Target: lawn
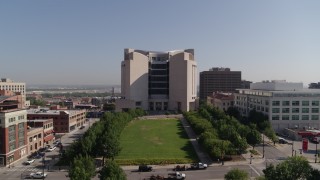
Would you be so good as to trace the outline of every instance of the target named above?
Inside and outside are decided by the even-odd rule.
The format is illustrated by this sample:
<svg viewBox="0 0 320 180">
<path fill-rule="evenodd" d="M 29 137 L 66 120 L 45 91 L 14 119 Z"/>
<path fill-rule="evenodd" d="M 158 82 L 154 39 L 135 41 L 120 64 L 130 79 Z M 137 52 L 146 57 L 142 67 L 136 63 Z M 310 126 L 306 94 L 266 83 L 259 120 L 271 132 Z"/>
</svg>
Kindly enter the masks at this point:
<svg viewBox="0 0 320 180">
<path fill-rule="evenodd" d="M 187 163 L 194 162 L 198 160 L 193 148 L 181 124 L 180 120 L 174 119 L 157 119 L 155 120 L 136 120 L 128 124 L 128 125 L 124 130 L 120 138 L 121 147 L 122 149 L 120 155 L 116 159 L 117 162 L 123 165 L 136 164 L 168 164 Z"/>
</svg>

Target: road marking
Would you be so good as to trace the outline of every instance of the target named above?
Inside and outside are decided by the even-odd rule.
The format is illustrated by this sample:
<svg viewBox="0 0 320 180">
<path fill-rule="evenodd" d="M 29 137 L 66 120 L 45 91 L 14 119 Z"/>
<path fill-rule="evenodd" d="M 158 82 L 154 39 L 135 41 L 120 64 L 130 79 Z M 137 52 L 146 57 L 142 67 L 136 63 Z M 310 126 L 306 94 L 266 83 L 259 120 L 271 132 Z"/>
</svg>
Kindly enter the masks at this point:
<svg viewBox="0 0 320 180">
<path fill-rule="evenodd" d="M 259 177 L 260 175 L 261 174 L 256 171 L 258 170 L 256 170 L 250 165 L 249 166 Z"/>
</svg>

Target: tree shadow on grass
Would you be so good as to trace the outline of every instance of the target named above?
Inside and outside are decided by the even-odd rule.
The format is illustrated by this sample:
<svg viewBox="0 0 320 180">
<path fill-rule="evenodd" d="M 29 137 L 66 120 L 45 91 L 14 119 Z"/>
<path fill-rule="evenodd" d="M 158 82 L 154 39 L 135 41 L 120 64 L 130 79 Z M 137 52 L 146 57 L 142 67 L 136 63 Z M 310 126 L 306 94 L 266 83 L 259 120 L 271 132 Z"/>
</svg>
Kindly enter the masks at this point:
<svg viewBox="0 0 320 180">
<path fill-rule="evenodd" d="M 185 127 L 184 129 L 182 122 L 180 120 L 179 123 L 177 123 L 178 134 L 180 138 L 188 140 L 186 144 L 182 147 L 181 146 L 181 150 L 185 151 L 186 153 L 187 151 L 187 154 L 185 158 L 191 159 L 195 162 L 198 162 L 199 160 L 197 155 L 187 134 L 185 131 Z"/>
</svg>

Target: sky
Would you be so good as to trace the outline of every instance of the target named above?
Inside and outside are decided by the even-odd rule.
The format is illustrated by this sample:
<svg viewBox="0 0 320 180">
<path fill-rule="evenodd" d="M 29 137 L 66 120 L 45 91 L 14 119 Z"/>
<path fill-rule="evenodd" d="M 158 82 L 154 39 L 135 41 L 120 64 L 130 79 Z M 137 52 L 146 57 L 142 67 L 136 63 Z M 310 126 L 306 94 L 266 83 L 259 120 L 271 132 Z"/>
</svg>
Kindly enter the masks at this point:
<svg viewBox="0 0 320 180">
<path fill-rule="evenodd" d="M 130 48 L 154 51 L 166 51 L 191 48 L 195 49 L 195 58 L 197 62 L 199 72 L 208 70 L 213 67 L 228 67 L 235 71 L 242 71 L 242 79 L 257 82 L 264 80 L 286 80 L 290 82 L 303 82 L 305 86 L 311 82 L 320 82 L 320 1 L 282 0 L 259 1 L 253 0 L 230 1 L 206 0 L 163 0 L 159 1 L 141 0 L 130 1 L 82 0 L 11 0 L 9 1 L 0 1 L 0 77 L 6 77 L 18 82 L 25 82 L 29 84 L 89 85 L 97 84 L 102 85 L 120 85 L 121 74 L 120 69 L 124 48 Z"/>
</svg>

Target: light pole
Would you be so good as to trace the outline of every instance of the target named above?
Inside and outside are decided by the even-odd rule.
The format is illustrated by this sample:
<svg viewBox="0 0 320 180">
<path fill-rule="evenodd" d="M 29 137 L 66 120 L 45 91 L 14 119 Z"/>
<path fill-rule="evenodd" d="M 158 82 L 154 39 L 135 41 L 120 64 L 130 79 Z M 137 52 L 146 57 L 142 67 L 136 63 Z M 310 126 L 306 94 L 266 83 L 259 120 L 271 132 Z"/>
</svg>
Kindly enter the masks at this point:
<svg viewBox="0 0 320 180">
<path fill-rule="evenodd" d="M 294 141 L 292 141 L 292 156 L 293 158 L 294 148 Z"/>
<path fill-rule="evenodd" d="M 315 164 L 317 161 L 317 154 L 318 156 L 317 149 L 317 144 L 320 142 L 316 142 L 316 146 L 315 157 Z"/>
<path fill-rule="evenodd" d="M 264 140 L 264 134 L 262 134 L 263 138 L 263 157 L 262 158 L 266 157 L 265 156 L 265 152 L 264 145 L 265 147 Z"/>
<path fill-rule="evenodd" d="M 43 175 L 42 179 L 44 180 L 45 179 L 44 175 L 45 165 L 45 156 L 43 156 L 43 170 L 42 177 Z"/>
</svg>

